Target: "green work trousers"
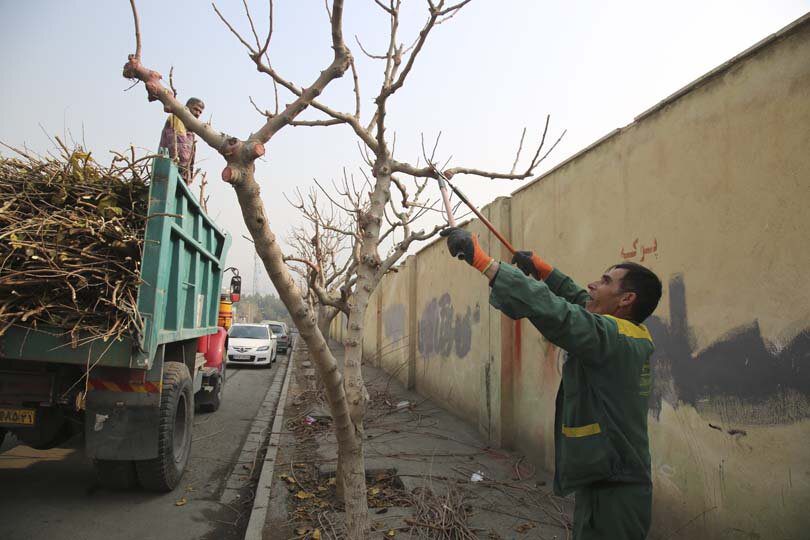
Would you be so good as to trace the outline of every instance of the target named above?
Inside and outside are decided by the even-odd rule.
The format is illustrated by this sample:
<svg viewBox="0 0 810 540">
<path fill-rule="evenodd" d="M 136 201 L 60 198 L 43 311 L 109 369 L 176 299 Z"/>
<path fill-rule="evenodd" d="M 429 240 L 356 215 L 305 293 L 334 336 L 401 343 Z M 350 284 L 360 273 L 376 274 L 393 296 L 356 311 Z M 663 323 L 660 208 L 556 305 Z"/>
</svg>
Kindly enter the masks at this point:
<svg viewBox="0 0 810 540">
<path fill-rule="evenodd" d="M 577 490 L 575 494 L 574 527 L 573 540 L 644 540 L 647 536 L 651 522 L 652 496 L 652 487 L 647 484 L 635 484 L 611 482 L 601 482 Z"/>
</svg>

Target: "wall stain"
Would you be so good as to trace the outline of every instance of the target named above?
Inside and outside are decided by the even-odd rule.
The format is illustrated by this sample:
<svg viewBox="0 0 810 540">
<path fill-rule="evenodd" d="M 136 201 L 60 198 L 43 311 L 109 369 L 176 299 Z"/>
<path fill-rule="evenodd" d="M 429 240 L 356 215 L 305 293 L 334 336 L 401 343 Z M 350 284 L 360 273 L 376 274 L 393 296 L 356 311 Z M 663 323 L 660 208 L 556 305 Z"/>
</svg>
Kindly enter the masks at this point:
<svg viewBox="0 0 810 540">
<path fill-rule="evenodd" d="M 440 297 L 431 299 L 423 310 L 419 322 L 418 350 L 426 358 L 436 355 L 448 357 L 455 353 L 456 357 L 463 358 L 469 354 L 471 348 L 472 334 L 472 324 L 477 321 L 472 308 L 468 306 L 464 314 L 456 314 L 450 295 L 446 293 Z M 478 312 L 477 319 L 480 320 L 480 307 L 476 307 Z"/>
<path fill-rule="evenodd" d="M 457 315 L 455 321 L 455 328 L 454 333 L 456 354 L 460 357 L 464 357 L 469 353 L 471 346 L 472 333 L 471 312 L 471 308 L 467 307 L 466 314 L 462 317 L 461 315 Z"/>
<path fill-rule="evenodd" d="M 450 356 L 454 343 L 453 334 L 454 308 L 449 294 L 445 294 L 439 298 L 439 313 L 437 350 L 440 355 L 445 356 Z"/>
<path fill-rule="evenodd" d="M 810 339 L 810 327 L 799 333 L 784 348 L 778 349 L 764 340 L 757 320 L 731 331 L 698 354 L 694 354 L 695 340 L 688 324 L 685 283 L 682 275 L 676 275 L 669 282 L 670 316 L 669 325 L 655 315 L 646 322 L 656 346 L 652 359 L 654 378 L 654 387 L 650 397 L 650 410 L 659 419 L 662 400 L 677 408 L 682 402 L 701 410 L 720 414 L 725 422 L 743 422 L 751 424 L 786 424 L 810 417 Z"/>
<path fill-rule="evenodd" d="M 436 345 L 438 341 L 439 314 L 438 305 L 438 301 L 434 297 L 425 307 L 420 318 L 418 326 L 419 335 L 418 336 L 418 351 L 425 357 L 430 357 L 436 353 Z"/>
<path fill-rule="evenodd" d="M 405 335 L 406 316 L 406 307 L 402 304 L 395 304 L 385 309 L 385 310 L 382 314 L 382 320 L 386 336 L 393 340 L 397 340 L 401 338 Z"/>
</svg>

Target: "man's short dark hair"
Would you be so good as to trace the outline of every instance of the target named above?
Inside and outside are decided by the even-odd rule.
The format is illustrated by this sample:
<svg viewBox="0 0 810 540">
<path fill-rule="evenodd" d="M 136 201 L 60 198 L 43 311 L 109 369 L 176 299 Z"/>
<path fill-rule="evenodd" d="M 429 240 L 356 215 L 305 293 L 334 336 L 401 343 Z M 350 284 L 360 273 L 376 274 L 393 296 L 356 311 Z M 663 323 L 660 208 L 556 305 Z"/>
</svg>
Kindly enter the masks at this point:
<svg viewBox="0 0 810 540">
<path fill-rule="evenodd" d="M 190 108 L 194 105 L 200 105 L 204 108 L 205 107 L 204 103 L 200 98 L 192 97 L 188 99 L 186 103 L 186 107 Z"/>
<path fill-rule="evenodd" d="M 647 268 L 634 262 L 624 262 L 616 264 L 613 268 L 625 269 L 626 273 L 621 280 L 621 291 L 626 292 L 634 292 L 637 296 L 633 304 L 631 314 L 633 322 L 640 324 L 652 314 L 656 308 L 662 295 L 662 284 L 657 275 Z"/>
</svg>

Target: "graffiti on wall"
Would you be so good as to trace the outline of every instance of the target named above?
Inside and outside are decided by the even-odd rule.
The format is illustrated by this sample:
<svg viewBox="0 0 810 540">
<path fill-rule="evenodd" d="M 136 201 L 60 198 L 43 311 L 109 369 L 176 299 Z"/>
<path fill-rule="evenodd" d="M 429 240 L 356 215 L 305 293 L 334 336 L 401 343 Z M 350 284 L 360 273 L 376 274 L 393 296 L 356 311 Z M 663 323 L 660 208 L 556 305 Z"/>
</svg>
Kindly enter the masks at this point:
<svg viewBox="0 0 810 540">
<path fill-rule="evenodd" d="M 632 249 L 625 251 L 624 247 L 620 247 L 620 255 L 623 260 L 631 260 L 640 256 L 639 262 L 644 262 L 649 256 L 653 255 L 657 258 L 658 257 L 657 253 L 658 249 L 657 239 L 653 238 L 652 243 L 648 245 L 643 245 L 639 246 L 639 241 L 637 237 L 631 244 Z"/>
<path fill-rule="evenodd" d="M 440 297 L 431 299 L 422 311 L 419 321 L 418 348 L 419 352 L 426 358 L 436 355 L 446 357 L 453 355 L 463 359 L 470 351 L 472 340 L 472 329 L 474 324 L 480 322 L 480 307 L 477 303 L 474 309 L 469 306 L 461 313 L 457 314 L 450 295 L 446 293 Z"/>
<path fill-rule="evenodd" d="M 385 333 L 388 338 L 395 341 L 404 337 L 406 333 L 405 329 L 406 321 L 406 307 L 402 304 L 395 304 L 383 310 L 382 317 L 382 321 Z"/>
<path fill-rule="evenodd" d="M 695 353 L 695 341 L 687 318 L 686 289 L 683 276 L 677 274 L 669 282 L 670 315 L 668 324 L 654 315 L 646 323 L 653 337 L 656 347 L 652 362 L 654 385 L 650 403 L 651 411 L 659 418 L 662 400 L 677 408 L 680 403 L 689 404 L 698 410 L 715 413 L 728 422 L 742 422 L 750 424 L 786 424 L 810 417 L 810 328 L 806 328 L 780 347 L 765 340 L 756 320 L 731 331 L 701 351 Z"/>
</svg>

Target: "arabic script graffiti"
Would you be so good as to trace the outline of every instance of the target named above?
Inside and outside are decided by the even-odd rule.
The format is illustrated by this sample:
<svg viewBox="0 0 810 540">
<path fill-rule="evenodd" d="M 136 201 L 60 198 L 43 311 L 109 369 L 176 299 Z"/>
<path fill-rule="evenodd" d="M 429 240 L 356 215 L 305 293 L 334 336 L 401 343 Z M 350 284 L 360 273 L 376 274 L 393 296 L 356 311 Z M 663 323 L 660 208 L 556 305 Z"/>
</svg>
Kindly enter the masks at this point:
<svg viewBox="0 0 810 540">
<path fill-rule="evenodd" d="M 658 243 L 657 245 L 657 238 L 653 238 L 652 244 L 648 246 L 642 245 L 641 248 L 641 255 L 640 262 L 644 262 L 647 257 L 654 254 L 657 258 Z M 638 256 L 639 252 L 639 241 L 637 237 L 632 243 L 632 250 L 625 251 L 624 246 L 620 250 L 620 256 L 625 260 L 629 260 Z"/>
</svg>

